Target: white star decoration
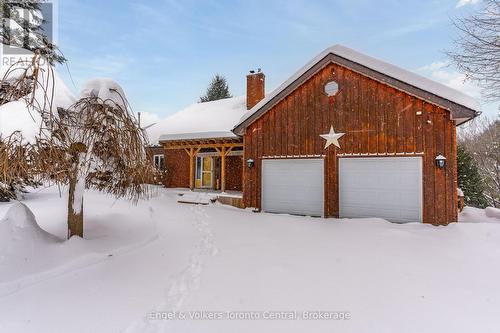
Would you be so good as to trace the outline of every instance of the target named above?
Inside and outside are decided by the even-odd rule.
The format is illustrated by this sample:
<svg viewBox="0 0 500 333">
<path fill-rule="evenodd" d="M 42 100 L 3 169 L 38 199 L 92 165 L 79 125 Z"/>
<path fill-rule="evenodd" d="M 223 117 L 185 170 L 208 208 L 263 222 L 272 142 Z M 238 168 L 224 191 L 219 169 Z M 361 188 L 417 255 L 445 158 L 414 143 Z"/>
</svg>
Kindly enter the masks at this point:
<svg viewBox="0 0 500 333">
<path fill-rule="evenodd" d="M 331 144 L 333 144 L 337 147 L 340 148 L 340 145 L 338 141 L 345 133 L 335 133 L 335 132 L 332 125 L 328 134 L 319 135 L 326 140 L 325 146 L 324 149 L 328 148 Z"/>
</svg>

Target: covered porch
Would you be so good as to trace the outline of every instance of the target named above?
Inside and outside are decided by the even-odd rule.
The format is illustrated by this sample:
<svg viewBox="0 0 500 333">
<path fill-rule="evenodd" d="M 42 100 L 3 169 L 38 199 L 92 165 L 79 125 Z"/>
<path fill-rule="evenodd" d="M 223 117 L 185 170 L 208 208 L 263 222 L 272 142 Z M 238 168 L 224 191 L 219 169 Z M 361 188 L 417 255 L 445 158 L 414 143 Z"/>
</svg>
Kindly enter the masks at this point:
<svg viewBox="0 0 500 333">
<path fill-rule="evenodd" d="M 225 193 L 228 188 L 231 190 L 241 190 L 242 183 L 243 161 L 243 139 L 235 135 L 231 132 L 208 132 L 204 133 L 196 133 L 165 135 L 160 138 L 160 142 L 166 150 L 183 150 L 189 159 L 189 189 L 217 190 Z"/>
</svg>

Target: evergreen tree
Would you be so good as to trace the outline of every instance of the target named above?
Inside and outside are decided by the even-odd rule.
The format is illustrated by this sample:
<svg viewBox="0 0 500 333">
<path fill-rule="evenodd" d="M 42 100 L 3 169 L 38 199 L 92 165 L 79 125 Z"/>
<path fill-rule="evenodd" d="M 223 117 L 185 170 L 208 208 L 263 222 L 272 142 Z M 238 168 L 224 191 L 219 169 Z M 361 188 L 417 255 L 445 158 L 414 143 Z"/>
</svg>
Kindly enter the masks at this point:
<svg viewBox="0 0 500 333">
<path fill-rule="evenodd" d="M 232 97 L 229 90 L 226 79 L 223 75 L 216 74 L 212 80 L 206 92 L 205 96 L 200 97 L 200 103 L 211 101 Z"/>
<path fill-rule="evenodd" d="M 463 145 L 459 144 L 457 147 L 458 177 L 458 185 L 464 193 L 464 198 L 466 205 L 481 208 L 488 206 L 484 193 L 485 186 L 477 165 L 472 156 Z"/>
<path fill-rule="evenodd" d="M 42 16 L 40 9 L 44 0 L 20 0 L 14 1 L 0 0 L 0 15 L 2 19 L 0 30 L 0 36 L 2 44 L 23 48 L 30 51 L 39 53 L 53 65 L 55 62 L 63 64 L 66 60 L 55 45 L 50 41 L 43 29 L 42 24 L 46 22 Z"/>
</svg>

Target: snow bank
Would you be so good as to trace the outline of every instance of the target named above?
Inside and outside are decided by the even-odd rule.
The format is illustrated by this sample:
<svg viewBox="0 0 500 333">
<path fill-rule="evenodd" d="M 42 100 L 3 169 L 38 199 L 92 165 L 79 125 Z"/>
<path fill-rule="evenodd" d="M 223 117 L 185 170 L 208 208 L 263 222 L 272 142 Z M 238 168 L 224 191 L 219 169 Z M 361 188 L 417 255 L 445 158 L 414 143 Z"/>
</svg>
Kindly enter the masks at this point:
<svg viewBox="0 0 500 333">
<path fill-rule="evenodd" d="M 86 239 L 76 237 L 66 240 L 67 230 L 66 218 L 67 210 L 67 193 L 61 197 L 56 186 L 26 194 L 25 203 L 0 203 L 0 297 L 16 292 L 34 284 L 99 263 L 121 253 L 144 246 L 157 238 L 156 226 L 144 220 L 150 213 L 147 205 L 140 207 L 130 206 L 128 200 L 107 200 L 107 196 L 89 191 L 86 202 L 98 211 L 87 208 L 84 225 Z M 2 327 L 0 318 L 0 332 Z"/>
<path fill-rule="evenodd" d="M 39 247 L 49 243 L 57 242 L 57 238 L 41 229 L 37 223 L 33 214 L 25 204 L 17 203 L 11 206 L 0 222 L 0 253 L 5 254 L 13 251 L 11 250 L 21 250 L 15 248 L 15 245 L 24 241 L 31 243 L 35 246 Z M 15 255 L 23 255 L 23 250 L 19 251 L 15 251 Z"/>
<path fill-rule="evenodd" d="M 85 82 L 81 90 L 80 94 L 80 98 L 97 97 L 103 100 L 107 104 L 113 106 L 116 104 L 125 109 L 127 108 L 128 104 L 125 93 L 121 86 L 117 82 L 110 78 L 97 78 Z"/>
<path fill-rule="evenodd" d="M 500 223 L 500 209 L 495 208 L 491 207 L 487 207 L 486 209 L 482 209 L 471 207 L 465 207 L 463 211 L 459 215 L 459 222 L 474 223 L 490 222 L 493 223 Z"/>
<path fill-rule="evenodd" d="M 498 332 L 500 301 L 500 223 L 457 223 L 437 227 L 420 223 L 396 224 L 377 219 L 338 220 L 251 212 L 222 205 L 190 205 L 177 203 L 179 190 L 159 188 L 151 201 L 140 201 L 138 205 L 93 191 L 86 192 L 85 205 L 87 240 L 59 244 L 59 253 L 77 251 L 70 247 L 102 249 L 130 243 L 149 233 L 149 227 L 156 225 L 159 237 L 154 241 L 125 252 L 111 251 L 95 265 L 84 267 L 80 264 L 68 273 L 44 281 L 11 295 L 0 296 L 0 332 L 65 332 L 69 326 L 75 332 L 361 332 Z M 353 315 L 350 321 L 312 320 L 155 320 L 150 317 L 157 310 L 164 314 L 174 309 L 180 311 L 274 311 L 348 311 Z M 51 233 L 64 236 L 64 198 L 59 197 L 56 187 L 28 194 L 25 202 L 36 215 L 40 226 Z M 0 203 L 0 220 L 3 207 L 9 206 Z"/>
<path fill-rule="evenodd" d="M 485 210 L 485 214 L 487 217 L 499 219 L 499 223 L 500 221 L 500 209 L 499 209 L 492 207 L 487 207 Z"/>
<path fill-rule="evenodd" d="M 3 219 L 0 220 L 0 283 L 23 275 L 28 272 L 40 263 L 40 258 L 50 254 L 48 249 L 54 245 L 60 243 L 59 239 L 41 229 L 37 223 L 33 214 L 28 207 L 21 203 L 16 203 L 10 207 Z"/>
<path fill-rule="evenodd" d="M 162 120 L 148 129 L 148 135 L 152 143 L 157 143 L 161 135 L 212 132 L 222 132 L 226 133 L 231 132 L 232 129 L 247 110 L 246 107 L 246 96 L 237 96 L 239 97 L 228 98 L 210 102 L 192 104 L 186 108 Z"/>
<path fill-rule="evenodd" d="M 206 205 L 213 201 L 217 200 L 217 194 L 213 193 L 203 192 L 186 192 L 182 194 L 178 200 L 179 203 L 184 203 L 199 204 Z"/>
</svg>

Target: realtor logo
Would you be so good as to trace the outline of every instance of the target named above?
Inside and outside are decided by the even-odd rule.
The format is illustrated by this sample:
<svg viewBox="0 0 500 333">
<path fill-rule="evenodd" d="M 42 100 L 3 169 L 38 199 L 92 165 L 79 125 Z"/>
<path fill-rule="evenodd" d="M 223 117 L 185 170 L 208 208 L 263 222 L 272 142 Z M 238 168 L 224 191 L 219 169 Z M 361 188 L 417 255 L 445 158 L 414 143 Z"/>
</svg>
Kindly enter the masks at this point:
<svg viewBox="0 0 500 333">
<path fill-rule="evenodd" d="M 9 65 L 21 59 L 30 59 L 34 50 L 46 50 L 52 48 L 56 41 L 56 2 L 52 1 L 34 1 L 8 0 L 1 2 L 0 7 L 1 26 L 0 27 L 0 36 L 2 40 L 1 54 L 2 60 L 2 66 Z"/>
</svg>

